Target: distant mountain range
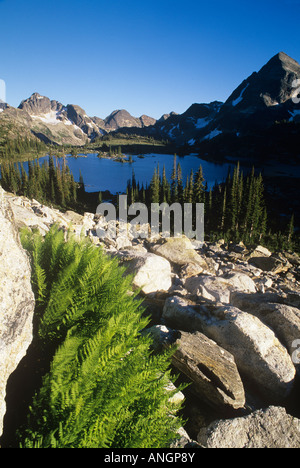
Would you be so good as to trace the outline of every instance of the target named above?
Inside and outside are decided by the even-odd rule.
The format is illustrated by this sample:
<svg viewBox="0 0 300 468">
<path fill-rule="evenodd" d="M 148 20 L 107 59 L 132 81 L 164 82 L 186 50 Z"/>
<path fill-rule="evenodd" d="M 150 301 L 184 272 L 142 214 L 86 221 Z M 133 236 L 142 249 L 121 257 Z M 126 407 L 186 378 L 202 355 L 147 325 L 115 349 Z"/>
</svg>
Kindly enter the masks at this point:
<svg viewBox="0 0 300 468">
<path fill-rule="evenodd" d="M 272 58 L 259 72 L 255 72 L 241 83 L 233 92 L 225 103 L 216 102 L 209 104 L 194 104 L 183 114 L 173 119 L 173 124 L 167 129 L 163 125 L 163 131 L 168 133 L 171 138 L 173 133 L 178 138 L 186 132 L 182 125 L 190 121 L 194 125 L 193 138 L 197 141 L 214 138 L 222 133 L 237 132 L 241 135 L 254 128 L 265 128 L 276 121 L 287 120 L 300 120 L 300 99 L 295 99 L 300 92 L 300 64 L 282 52 Z"/>
<path fill-rule="evenodd" d="M 126 127 L 143 128 L 147 126 L 155 124 L 156 120 L 148 116 L 144 115 L 138 118 L 133 117 L 125 110 L 116 110 L 104 119 L 97 117 L 89 117 L 86 113 L 84 109 L 77 105 L 65 105 L 55 100 L 51 100 L 47 97 L 35 93 L 27 99 L 22 101 L 18 108 L 12 107 L 4 103 L 0 103 L 0 120 L 13 121 L 17 122 L 25 127 L 30 129 L 33 134 L 42 140 L 48 143 L 82 145 L 104 134 Z"/>
<path fill-rule="evenodd" d="M 258 72 L 254 72 L 237 87 L 224 103 L 218 101 L 207 104 L 194 104 L 183 114 L 170 116 L 165 120 L 160 119 L 151 127 L 147 128 L 147 132 L 158 137 L 167 138 L 175 143 L 183 153 L 199 152 L 204 156 L 222 158 L 232 155 L 242 157 L 258 158 L 276 156 L 282 158 L 300 155 L 300 125 L 292 125 L 300 122 L 300 64 L 281 51 L 276 55 Z"/>
<path fill-rule="evenodd" d="M 202 154 L 228 155 L 234 152 L 252 155 L 257 151 L 257 141 L 263 138 L 266 152 L 287 151 L 289 155 L 295 139 L 299 142 L 299 129 L 287 124 L 300 122 L 300 64 L 281 51 L 258 71 L 253 73 L 238 86 L 224 103 L 216 101 L 211 103 L 193 104 L 182 114 L 171 113 L 165 114 L 158 120 L 145 115 L 134 117 L 125 110 L 115 110 L 107 118 L 89 117 L 83 109 L 77 105 L 66 105 L 35 93 L 29 98 L 21 102 L 18 108 L 14 108 L 5 103 L 0 102 L 0 122 L 17 121 L 19 129 L 23 126 L 26 131 L 30 130 L 34 135 L 44 141 L 60 144 L 82 145 L 104 134 L 112 132 L 135 133 L 166 139 L 173 143 L 184 152 L 201 151 Z M 276 126 L 284 121 L 285 125 Z M 287 143 L 287 136 L 291 137 Z"/>
</svg>

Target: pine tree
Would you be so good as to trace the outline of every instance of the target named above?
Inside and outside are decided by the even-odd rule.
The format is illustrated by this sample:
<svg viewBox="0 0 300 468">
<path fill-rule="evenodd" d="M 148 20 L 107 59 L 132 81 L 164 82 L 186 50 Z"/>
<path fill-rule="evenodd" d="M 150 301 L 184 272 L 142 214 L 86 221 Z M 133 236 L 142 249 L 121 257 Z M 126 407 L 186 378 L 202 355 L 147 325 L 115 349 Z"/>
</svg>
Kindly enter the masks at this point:
<svg viewBox="0 0 300 468">
<path fill-rule="evenodd" d="M 292 248 L 293 244 L 293 240 L 294 230 L 294 214 L 292 214 L 288 227 L 287 232 L 287 239 L 288 247 L 291 248 Z"/>
<path fill-rule="evenodd" d="M 165 165 L 163 167 L 163 171 L 161 187 L 161 193 L 160 200 L 165 203 L 170 203 L 170 188 L 169 184 L 167 180 L 166 174 Z"/>
<path fill-rule="evenodd" d="M 238 224 L 239 199 L 239 163 L 238 163 L 234 170 L 232 183 L 231 188 L 231 198 L 230 202 L 231 204 L 230 208 L 231 214 L 231 228 L 234 233 L 237 230 Z"/>
<path fill-rule="evenodd" d="M 227 189 L 225 186 L 223 196 L 222 212 L 220 228 L 221 232 L 223 232 L 225 227 L 226 214 L 227 204 Z"/>
<path fill-rule="evenodd" d="M 15 195 L 18 191 L 18 186 L 16 174 L 15 168 L 13 164 L 11 163 L 10 162 L 9 169 L 9 185 L 11 190 Z"/>
<path fill-rule="evenodd" d="M 30 161 L 28 161 L 28 177 L 29 181 L 28 186 L 28 197 L 31 198 L 36 198 L 37 190 L 37 185 L 36 180 L 33 163 Z"/>
<path fill-rule="evenodd" d="M 79 181 L 80 189 L 81 193 L 85 193 L 85 188 L 83 176 L 81 172 L 81 169 L 79 172 Z"/>
<path fill-rule="evenodd" d="M 265 207 L 263 211 L 263 215 L 262 216 L 260 232 L 259 239 L 260 241 L 264 238 L 266 234 L 267 228 L 268 219 L 267 208 Z"/>
<path fill-rule="evenodd" d="M 160 185 L 159 180 L 159 176 L 157 172 L 157 169 L 155 168 L 154 172 L 150 185 L 150 195 L 151 203 L 159 203 Z"/>
<path fill-rule="evenodd" d="M 183 202 L 183 186 L 182 175 L 182 171 L 180 163 L 178 163 L 177 168 L 177 202 L 182 204 Z"/>
<path fill-rule="evenodd" d="M 194 195 L 194 175 L 193 170 L 191 170 L 190 175 L 190 177 L 188 181 L 187 198 L 187 203 L 193 203 Z"/>
<path fill-rule="evenodd" d="M 21 166 L 21 191 L 25 197 L 28 193 L 28 177 L 23 165 L 22 163 Z"/>
<path fill-rule="evenodd" d="M 178 155 L 174 154 L 173 163 L 173 168 L 171 178 L 171 199 L 172 203 L 177 202 L 178 200 L 178 194 L 177 175 L 177 166 L 176 164 L 177 156 Z"/>
<path fill-rule="evenodd" d="M 263 190 L 264 191 L 262 175 L 260 173 L 259 176 L 255 179 L 254 184 L 254 197 L 252 214 L 251 219 L 250 233 L 250 237 L 253 237 L 259 232 L 260 224 L 264 210 Z"/>
<path fill-rule="evenodd" d="M 196 174 L 195 180 L 194 195 L 194 199 L 195 203 L 203 203 L 204 201 L 204 190 L 205 192 L 204 183 L 204 179 L 202 166 L 200 164 L 200 166 Z"/>
<path fill-rule="evenodd" d="M 245 233 L 250 231 L 250 220 L 252 215 L 253 207 L 254 195 L 255 173 L 254 167 L 252 167 L 251 175 L 247 177 L 246 186 L 246 190 L 244 208 L 245 211 L 243 225 L 243 230 Z"/>
<path fill-rule="evenodd" d="M 189 178 L 187 175 L 186 182 L 183 192 L 183 201 L 184 203 L 188 203 L 189 197 Z"/>
</svg>

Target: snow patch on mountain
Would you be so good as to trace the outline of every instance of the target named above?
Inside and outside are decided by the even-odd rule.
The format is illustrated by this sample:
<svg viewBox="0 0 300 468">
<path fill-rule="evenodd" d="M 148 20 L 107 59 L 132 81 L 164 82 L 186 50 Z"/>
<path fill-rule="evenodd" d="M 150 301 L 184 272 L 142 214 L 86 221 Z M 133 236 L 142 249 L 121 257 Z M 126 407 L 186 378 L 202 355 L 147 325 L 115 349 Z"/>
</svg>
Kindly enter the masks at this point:
<svg viewBox="0 0 300 468">
<path fill-rule="evenodd" d="M 232 101 L 232 106 L 234 107 L 240 103 L 243 99 L 243 95 L 247 88 L 248 88 L 249 84 L 249 82 L 246 86 L 241 92 L 238 98 Z"/>
<path fill-rule="evenodd" d="M 218 129 L 215 129 L 213 130 L 207 135 L 202 139 L 204 140 L 211 140 L 219 135 L 223 133 L 222 131 Z"/>
<path fill-rule="evenodd" d="M 59 112 L 53 111 L 47 112 L 49 113 L 38 115 L 31 115 L 31 117 L 35 120 L 40 120 L 45 123 L 50 124 L 56 124 L 61 123 L 61 120 L 57 118 L 60 114 Z"/>
<path fill-rule="evenodd" d="M 211 121 L 212 120 L 207 118 L 207 117 L 205 118 L 201 118 L 197 119 L 197 122 L 195 123 L 195 127 L 198 129 L 206 127 Z"/>
<path fill-rule="evenodd" d="M 289 112 L 291 116 L 289 120 L 289 122 L 292 122 L 296 116 L 300 115 L 300 109 L 296 110 L 292 111 L 294 112 L 289 111 Z"/>
</svg>

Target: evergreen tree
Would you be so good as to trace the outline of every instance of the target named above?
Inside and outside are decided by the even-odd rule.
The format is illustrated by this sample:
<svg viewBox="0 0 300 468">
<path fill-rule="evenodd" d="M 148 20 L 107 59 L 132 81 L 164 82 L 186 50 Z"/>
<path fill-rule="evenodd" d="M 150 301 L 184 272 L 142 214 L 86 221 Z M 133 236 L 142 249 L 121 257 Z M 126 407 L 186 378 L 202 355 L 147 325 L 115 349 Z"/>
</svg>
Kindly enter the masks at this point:
<svg viewBox="0 0 300 468">
<path fill-rule="evenodd" d="M 163 171 L 161 187 L 161 193 L 160 200 L 165 203 L 170 203 L 170 186 L 167 179 L 166 175 L 165 164 L 163 167 Z"/>
<path fill-rule="evenodd" d="M 172 203 L 177 202 L 178 200 L 178 194 L 177 175 L 177 166 L 176 164 L 177 156 L 178 155 L 174 154 L 173 163 L 173 168 L 171 178 L 171 199 Z"/>
<path fill-rule="evenodd" d="M 21 164 L 21 191 L 25 197 L 28 193 L 28 177 L 26 172 L 23 166 L 23 164 Z"/>
<path fill-rule="evenodd" d="M 178 163 L 177 168 L 177 200 L 179 203 L 183 203 L 183 186 L 182 175 L 182 171 L 180 163 Z"/>
<path fill-rule="evenodd" d="M 84 180 L 80 169 L 79 174 L 79 178 L 80 190 L 84 193 L 85 191 L 85 189 Z"/>
<path fill-rule="evenodd" d="M 237 230 L 238 224 L 239 199 L 239 163 L 238 163 L 234 170 L 232 183 L 231 188 L 231 198 L 230 202 L 231 220 L 231 228 L 233 232 Z"/>
<path fill-rule="evenodd" d="M 204 179 L 202 166 L 200 164 L 200 166 L 196 174 L 195 180 L 194 195 L 194 199 L 195 203 L 203 203 L 204 201 L 204 193 L 205 189 L 204 184 Z"/>
<path fill-rule="evenodd" d="M 221 219 L 221 223 L 220 228 L 221 232 L 223 232 L 225 227 L 226 214 L 227 206 L 227 189 L 225 186 L 223 194 L 222 214 Z"/>
<path fill-rule="evenodd" d="M 160 185 L 159 180 L 159 176 L 157 172 L 157 169 L 155 168 L 154 172 L 150 185 L 150 195 L 151 203 L 159 203 Z"/>
<path fill-rule="evenodd" d="M 264 210 L 264 206 L 263 193 L 264 190 L 262 176 L 260 173 L 259 176 L 255 179 L 254 184 L 254 194 L 253 207 L 251 219 L 250 233 L 250 237 L 254 237 L 258 233 L 260 226 L 260 224 Z"/>
<path fill-rule="evenodd" d="M 293 244 L 293 240 L 294 230 L 294 214 L 292 214 L 288 227 L 287 232 L 287 243 L 289 248 L 292 248 Z"/>
<path fill-rule="evenodd" d="M 188 181 L 187 196 L 187 203 L 193 203 L 194 195 L 194 175 L 193 170 L 191 170 L 190 175 L 190 177 Z"/>
</svg>

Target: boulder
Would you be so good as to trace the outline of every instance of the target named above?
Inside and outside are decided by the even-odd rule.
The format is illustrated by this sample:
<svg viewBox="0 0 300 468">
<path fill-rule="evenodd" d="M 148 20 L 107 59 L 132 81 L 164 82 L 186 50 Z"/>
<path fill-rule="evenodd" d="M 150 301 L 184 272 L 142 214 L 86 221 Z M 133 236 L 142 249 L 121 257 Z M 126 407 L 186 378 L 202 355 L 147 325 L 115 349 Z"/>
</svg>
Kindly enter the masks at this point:
<svg viewBox="0 0 300 468">
<path fill-rule="evenodd" d="M 260 245 L 259 245 L 251 252 L 250 257 L 270 257 L 272 254 L 272 252 L 268 249 L 267 248 Z"/>
<path fill-rule="evenodd" d="M 166 259 L 174 266 L 180 269 L 184 268 L 193 272 L 191 273 L 187 272 L 188 276 L 190 274 L 199 274 L 205 271 L 211 272 L 215 272 L 211 265 L 209 265 L 205 258 L 198 254 L 195 250 L 191 242 L 191 240 L 184 236 L 182 237 L 178 237 L 161 239 L 157 242 L 150 244 L 149 249 L 151 252 Z"/>
<path fill-rule="evenodd" d="M 116 247 L 118 250 L 123 249 L 127 247 L 131 247 L 133 245 L 127 236 L 118 236 L 115 241 L 116 243 Z"/>
<path fill-rule="evenodd" d="M 144 253 L 137 250 L 128 250 L 126 255 L 118 256 L 118 257 L 122 264 L 126 266 L 126 272 L 133 275 L 133 286 L 138 289 L 140 289 L 144 294 L 148 294 L 160 291 L 168 291 L 172 285 L 171 268 L 170 263 L 165 259 L 159 256 L 149 253 Z"/>
<path fill-rule="evenodd" d="M 225 282 L 222 277 L 198 276 L 194 276 L 187 279 L 184 285 L 187 290 L 193 295 L 201 296 L 202 298 L 207 299 L 212 301 L 216 301 L 224 303 L 230 303 L 230 292 L 229 283 Z"/>
<path fill-rule="evenodd" d="M 284 255 L 285 257 L 293 266 L 298 267 L 300 266 L 300 257 L 297 253 L 293 252 L 284 252 Z"/>
<path fill-rule="evenodd" d="M 200 400 L 206 402 L 211 406 L 223 410 L 230 408 L 233 409 L 241 409 L 245 404 L 245 396 L 243 384 L 236 366 L 233 356 L 228 352 L 217 345 L 214 341 L 209 339 L 200 332 L 191 333 L 181 332 L 179 337 L 175 343 L 177 348 L 172 358 L 172 364 L 181 372 L 186 375 L 191 384 L 190 389 Z"/>
<path fill-rule="evenodd" d="M 251 294 L 234 293 L 232 297 L 232 304 L 240 309 L 250 313 L 258 317 L 263 322 L 273 329 L 280 341 L 288 350 L 291 355 L 295 352 L 294 342 L 300 339 L 300 311 L 298 308 L 283 304 L 271 302 L 262 302 L 257 295 L 252 296 Z"/>
<path fill-rule="evenodd" d="M 174 296 L 167 298 L 164 305 L 162 316 L 162 322 L 169 327 L 182 331 L 190 332 L 192 333 L 198 331 L 202 332 L 203 330 L 202 318 L 199 312 L 200 305 L 199 307 L 194 302 L 179 296 L 174 295 Z"/>
<path fill-rule="evenodd" d="M 300 420 L 286 413 L 285 409 L 281 407 L 270 406 L 269 408 L 257 410 L 248 416 L 231 419 L 215 421 L 206 428 L 200 430 L 197 439 L 200 444 L 206 448 L 280 448 L 284 449 L 291 448 L 299 448 L 300 444 Z"/>
<path fill-rule="evenodd" d="M 172 357 L 172 362 L 173 366 L 186 376 L 190 383 L 189 390 L 202 401 L 204 401 L 213 408 L 222 410 L 243 408 L 245 404 L 245 397 L 244 388 L 234 360 L 233 356 L 204 335 L 200 332 L 190 333 L 174 330 L 162 325 L 156 325 L 142 332 L 151 335 L 152 340 L 152 348 L 157 352 L 161 352 L 163 348 L 167 348 L 172 345 L 177 347 Z"/>
<path fill-rule="evenodd" d="M 270 399 L 276 401 L 286 398 L 290 393 L 293 387 L 296 371 L 292 361 L 286 349 L 279 341 L 272 330 L 264 324 L 256 317 L 230 305 L 226 306 L 219 304 L 198 305 L 179 297 L 171 297 L 166 300 L 162 317 L 167 326 L 188 332 L 200 331 L 234 356 L 239 372 L 255 384 L 260 393 Z"/>
<path fill-rule="evenodd" d="M 232 291 L 256 292 L 256 287 L 254 281 L 246 274 L 239 272 L 231 272 L 218 277 L 212 276 L 200 276 L 188 278 L 185 282 L 185 287 L 191 294 L 200 296 L 207 299 L 224 303 L 230 303 L 230 299 Z"/>
<path fill-rule="evenodd" d="M 6 411 L 6 406 L 5 399 L 7 380 L 14 371 L 24 356 L 32 340 L 33 326 L 33 316 L 35 305 L 34 296 L 31 287 L 31 270 L 29 260 L 20 243 L 18 232 L 9 203 L 5 200 L 4 192 L 0 186 L 0 314 L 1 318 L 0 327 L 0 435 L 2 434 L 3 424 L 3 418 Z"/>
<path fill-rule="evenodd" d="M 37 228 L 43 235 L 47 233 L 49 229 L 49 218 L 48 220 L 44 217 L 38 216 L 33 210 L 33 209 L 28 207 L 19 205 L 11 201 L 10 203 L 10 207 L 13 213 L 15 221 L 15 225 L 19 228 L 26 227 L 31 228 Z M 9 198 L 6 199 L 9 200 Z"/>
<path fill-rule="evenodd" d="M 283 273 L 288 271 L 292 266 L 287 259 L 280 255 L 273 255 L 268 257 L 260 255 L 258 256 L 252 256 L 249 261 L 250 264 L 264 271 L 271 272 L 277 274 Z"/>
</svg>

